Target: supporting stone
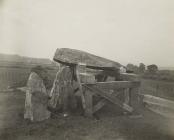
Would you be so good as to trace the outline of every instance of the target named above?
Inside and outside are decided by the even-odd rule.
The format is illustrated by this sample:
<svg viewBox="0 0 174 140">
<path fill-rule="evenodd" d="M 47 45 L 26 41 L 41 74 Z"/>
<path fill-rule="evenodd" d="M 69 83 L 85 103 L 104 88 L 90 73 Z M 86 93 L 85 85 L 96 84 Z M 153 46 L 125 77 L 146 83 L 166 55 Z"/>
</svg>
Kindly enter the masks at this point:
<svg viewBox="0 0 174 140">
<path fill-rule="evenodd" d="M 79 88 L 82 101 L 82 105 L 84 110 L 85 110 L 86 106 L 84 94 L 84 92 L 82 88 L 82 85 L 80 79 L 79 67 L 78 64 L 75 68 L 75 72 L 78 84 L 79 84 Z"/>
</svg>

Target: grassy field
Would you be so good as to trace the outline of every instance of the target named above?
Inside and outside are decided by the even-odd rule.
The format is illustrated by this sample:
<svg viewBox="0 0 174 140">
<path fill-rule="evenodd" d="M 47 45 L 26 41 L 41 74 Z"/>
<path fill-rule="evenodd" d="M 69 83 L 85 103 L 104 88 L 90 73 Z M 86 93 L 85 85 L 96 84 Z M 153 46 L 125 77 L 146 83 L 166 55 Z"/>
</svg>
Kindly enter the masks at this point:
<svg viewBox="0 0 174 140">
<path fill-rule="evenodd" d="M 98 119 L 92 118 L 87 118 L 83 116 L 78 113 L 73 114 L 69 117 L 65 118 L 60 114 L 42 122 L 32 123 L 27 123 L 23 118 L 24 109 L 25 93 L 23 92 L 16 91 L 14 92 L 10 92 L 0 93 L 0 140 L 107 140 L 157 140 L 174 140 L 174 121 L 170 119 L 165 118 L 154 113 L 144 108 L 139 112 L 141 116 L 137 118 L 132 117 L 128 115 L 124 115 L 123 111 L 117 107 L 110 104 L 106 106 L 98 112 L 97 111 L 96 115 Z M 174 100 L 174 83 L 161 81 L 150 80 L 146 80 L 142 79 L 141 90 L 140 88 L 141 94 L 149 94 L 165 98 Z"/>
<path fill-rule="evenodd" d="M 31 69 L 32 68 L 26 67 L 0 67 L 0 90 L 7 89 L 9 87 L 21 87 L 26 85 Z M 48 76 L 51 81 L 52 83 L 55 77 L 55 75 L 58 69 L 54 68 L 53 69 L 52 67 L 47 70 L 48 72 Z"/>
<path fill-rule="evenodd" d="M 4 93 L 0 93 L 0 113 L 1 111 L 0 116 L 0 129 L 5 128 L 7 128 L 15 126 L 19 124 L 19 126 L 23 117 L 24 107 L 25 98 L 25 94 L 21 92 L 2 92 Z"/>
<path fill-rule="evenodd" d="M 0 139 L 5 140 L 157 140 L 155 139 L 162 140 L 172 140 L 174 139 L 172 126 L 170 121 L 160 117 L 148 111 L 144 113 L 142 118 L 135 119 L 130 117 L 121 115 L 116 112 L 103 110 L 103 112 L 98 113 L 100 120 L 86 118 L 82 116 L 76 115 L 71 116 L 67 118 L 64 118 L 60 116 L 53 119 L 54 118 L 38 123 L 34 123 L 30 124 L 24 123 L 13 128 L 4 129 L 4 132 L 1 134 Z"/>
<path fill-rule="evenodd" d="M 123 111 L 115 106 L 111 104 L 106 106 L 98 112 L 97 111 L 96 115 L 98 119 L 92 118 L 87 118 L 79 114 L 78 112 L 66 118 L 65 118 L 60 114 L 42 122 L 32 123 L 27 123 L 23 118 L 24 104 L 25 94 L 21 92 L 15 91 L 17 92 L 3 93 L 0 94 L 1 98 L 1 122 L 0 140 L 107 140 L 157 140 L 174 140 L 174 122 L 151 112 L 145 109 L 139 112 L 142 116 L 135 118 L 128 115 L 124 115 Z"/>
</svg>

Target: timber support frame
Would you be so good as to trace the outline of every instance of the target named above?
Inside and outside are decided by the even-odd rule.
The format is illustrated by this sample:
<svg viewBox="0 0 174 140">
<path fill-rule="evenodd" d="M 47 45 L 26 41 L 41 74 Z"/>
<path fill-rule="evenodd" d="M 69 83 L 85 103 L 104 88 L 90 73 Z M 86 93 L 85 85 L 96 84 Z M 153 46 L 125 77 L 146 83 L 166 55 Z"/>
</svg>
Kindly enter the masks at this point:
<svg viewBox="0 0 174 140">
<path fill-rule="evenodd" d="M 132 113 L 134 110 L 134 102 L 136 102 L 132 100 L 135 100 L 134 96 L 138 96 L 138 91 L 140 84 L 140 82 L 136 81 L 113 81 L 109 82 L 98 82 L 94 84 L 82 84 L 84 90 L 85 104 L 86 108 L 85 109 L 85 116 L 90 117 L 92 117 L 94 113 L 103 107 L 108 102 L 110 102 L 118 106 L 124 110 L 130 113 Z M 120 89 L 124 92 L 120 93 L 119 94 L 123 94 L 124 100 L 122 101 L 117 98 L 118 94 L 117 94 L 112 91 Z M 94 105 L 93 102 L 93 97 L 96 96 L 96 95 L 102 97 L 102 98 L 98 103 Z"/>
</svg>

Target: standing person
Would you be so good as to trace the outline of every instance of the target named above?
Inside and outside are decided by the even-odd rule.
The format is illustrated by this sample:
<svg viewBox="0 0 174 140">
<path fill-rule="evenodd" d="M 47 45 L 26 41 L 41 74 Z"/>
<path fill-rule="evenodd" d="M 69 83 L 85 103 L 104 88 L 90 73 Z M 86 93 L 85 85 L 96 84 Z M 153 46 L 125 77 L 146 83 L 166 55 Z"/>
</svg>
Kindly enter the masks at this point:
<svg viewBox="0 0 174 140">
<path fill-rule="evenodd" d="M 33 68 L 32 68 L 27 84 L 26 98 L 25 103 L 25 109 L 24 118 L 33 121 L 41 121 L 49 118 L 50 117 L 50 113 L 47 109 L 48 101 L 49 97 L 45 87 L 44 81 L 46 78 L 46 72 L 41 66 L 37 66 Z"/>
<path fill-rule="evenodd" d="M 59 71 L 57 72 L 56 77 L 54 81 L 52 90 L 51 91 L 51 99 L 49 103 L 50 103 L 50 107 L 55 108 L 56 108 L 63 111 L 63 115 L 66 117 L 72 109 L 75 109 L 77 104 L 76 105 L 76 100 L 75 98 L 73 85 L 74 75 L 73 68 L 61 64 L 60 67 Z"/>
</svg>

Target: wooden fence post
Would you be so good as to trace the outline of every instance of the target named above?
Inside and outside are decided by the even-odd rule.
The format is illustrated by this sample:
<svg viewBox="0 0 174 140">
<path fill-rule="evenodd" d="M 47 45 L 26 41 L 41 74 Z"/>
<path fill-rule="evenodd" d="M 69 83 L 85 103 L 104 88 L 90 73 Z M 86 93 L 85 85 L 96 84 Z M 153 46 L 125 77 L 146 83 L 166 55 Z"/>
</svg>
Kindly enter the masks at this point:
<svg viewBox="0 0 174 140">
<path fill-rule="evenodd" d="M 93 115 L 93 95 L 94 94 L 90 93 L 90 91 L 86 90 L 85 93 L 85 102 L 86 106 L 85 111 L 85 116 L 90 117 L 94 116 Z"/>
<path fill-rule="evenodd" d="M 139 95 L 139 87 L 133 87 L 135 88 L 130 88 L 130 92 L 129 90 L 130 94 L 130 106 L 134 108 L 134 112 L 137 113 L 138 113 L 141 107 L 141 105 Z"/>
<path fill-rule="evenodd" d="M 79 85 L 79 88 L 81 96 L 83 109 L 87 108 L 86 107 L 85 99 L 83 90 L 82 85 L 80 79 L 79 67 L 78 64 L 75 68 L 76 78 L 77 76 L 77 81 Z"/>
<path fill-rule="evenodd" d="M 125 88 L 124 91 L 124 103 L 128 105 L 130 105 L 130 93 L 129 88 Z"/>
</svg>

